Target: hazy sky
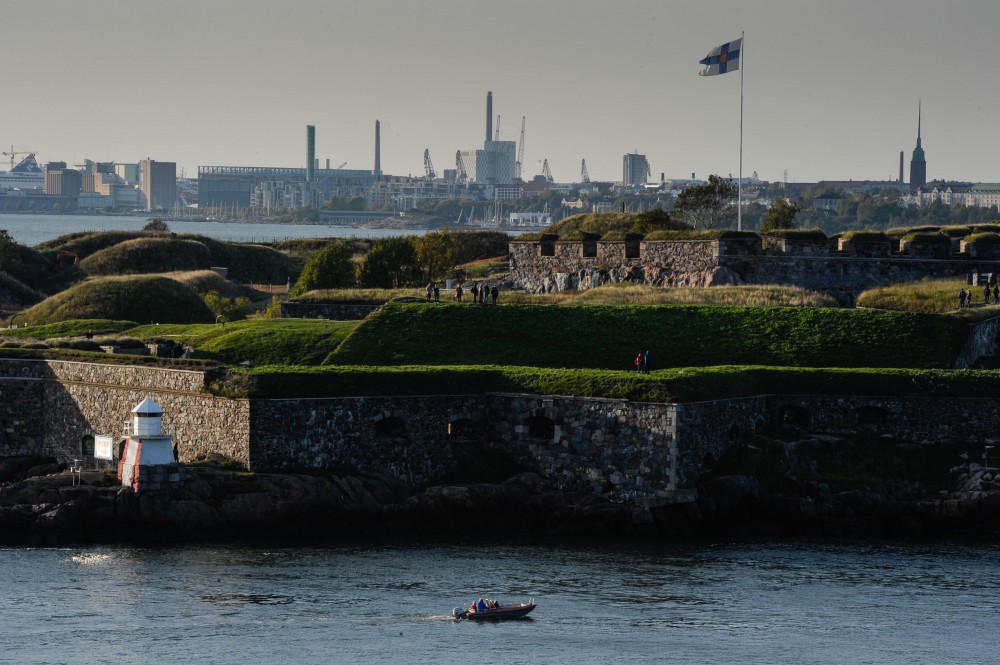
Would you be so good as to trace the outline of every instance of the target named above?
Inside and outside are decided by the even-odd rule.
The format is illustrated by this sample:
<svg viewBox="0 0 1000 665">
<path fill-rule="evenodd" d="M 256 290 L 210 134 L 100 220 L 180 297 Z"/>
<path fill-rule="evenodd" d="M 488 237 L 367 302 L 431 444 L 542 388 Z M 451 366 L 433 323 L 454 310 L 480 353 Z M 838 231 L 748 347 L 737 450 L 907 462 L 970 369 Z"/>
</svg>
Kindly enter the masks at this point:
<svg viewBox="0 0 1000 665">
<path fill-rule="evenodd" d="M 1000 182 L 995 155 L 1000 144 L 1000 89 L 995 72 L 1000 61 L 1000 3 L 996 0 L 622 0 L 530 0 L 135 0 L 131 2 L 60 0 L 3 2 L 0 8 L 0 146 L 36 151 L 40 160 L 176 161 L 189 177 L 202 165 L 305 166 L 305 124 L 317 126 L 317 157 L 348 168 L 372 169 L 374 120 L 382 120 L 382 171 L 392 174 L 423 174 L 423 149 L 429 148 L 437 172 L 453 167 L 455 150 L 481 147 L 485 134 L 485 95 L 491 89 L 503 139 L 518 141 L 522 114 L 526 119 L 524 177 L 538 174 L 546 157 L 557 181 L 578 181 L 583 157 L 593 180 L 621 179 L 623 153 L 646 153 L 655 178 L 739 172 L 740 73 L 700 78 L 698 59 L 744 31 L 744 174 L 789 181 L 897 178 L 899 151 L 905 151 L 906 179 L 916 136 L 918 98 L 923 100 L 923 135 L 928 177 Z"/>
</svg>

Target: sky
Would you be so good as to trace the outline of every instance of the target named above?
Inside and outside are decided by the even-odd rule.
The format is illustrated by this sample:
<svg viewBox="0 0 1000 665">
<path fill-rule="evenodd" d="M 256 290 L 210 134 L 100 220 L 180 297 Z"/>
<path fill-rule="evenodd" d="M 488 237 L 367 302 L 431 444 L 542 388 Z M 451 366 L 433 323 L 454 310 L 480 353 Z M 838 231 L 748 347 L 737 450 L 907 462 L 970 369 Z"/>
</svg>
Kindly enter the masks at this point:
<svg viewBox="0 0 1000 665">
<path fill-rule="evenodd" d="M 455 150 L 480 148 L 485 137 L 485 94 L 491 90 L 502 140 L 518 141 L 525 116 L 524 178 L 539 174 L 546 158 L 556 181 L 579 181 L 584 158 L 592 180 L 621 180 L 624 153 L 646 154 L 654 179 L 739 174 L 741 73 L 701 78 L 699 61 L 713 48 L 745 34 L 743 57 L 743 174 L 773 181 L 897 179 L 900 151 L 905 151 L 906 179 L 916 138 L 918 102 L 922 104 L 922 134 L 929 179 L 1000 182 L 998 161 L 1000 92 L 995 72 L 1000 53 L 998 0 L 620 0 L 504 0 L 176 0 L 4 2 L 0 10 L 0 150 L 33 150 L 41 161 L 174 161 L 189 178 L 205 165 L 304 167 L 306 124 L 316 125 L 318 159 L 349 169 L 373 169 L 375 119 L 382 121 L 382 172 L 397 175 L 423 175 L 423 150 L 428 149 L 437 172 L 454 167 Z"/>
</svg>

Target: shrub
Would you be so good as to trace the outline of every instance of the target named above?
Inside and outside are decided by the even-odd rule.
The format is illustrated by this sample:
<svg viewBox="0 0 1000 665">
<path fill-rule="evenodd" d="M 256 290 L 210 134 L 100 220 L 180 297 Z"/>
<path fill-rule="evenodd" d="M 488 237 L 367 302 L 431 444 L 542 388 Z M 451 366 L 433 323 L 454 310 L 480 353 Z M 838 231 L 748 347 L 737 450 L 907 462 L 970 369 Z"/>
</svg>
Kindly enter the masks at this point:
<svg viewBox="0 0 1000 665">
<path fill-rule="evenodd" d="M 421 279 L 415 246 L 411 238 L 400 237 L 398 238 L 385 238 L 377 240 L 362 264 L 359 273 L 359 280 L 362 287 L 395 288 L 414 285 Z"/>
<path fill-rule="evenodd" d="M 511 238 L 508 234 L 497 231 L 463 231 L 453 233 L 454 249 L 454 262 L 459 265 L 499 256 L 506 256 L 508 252 L 508 246 Z"/>
<path fill-rule="evenodd" d="M 310 257 L 292 291 L 291 296 L 296 297 L 313 290 L 341 288 L 354 286 L 356 280 L 351 248 L 345 243 L 338 241 L 333 241 Z"/>
</svg>

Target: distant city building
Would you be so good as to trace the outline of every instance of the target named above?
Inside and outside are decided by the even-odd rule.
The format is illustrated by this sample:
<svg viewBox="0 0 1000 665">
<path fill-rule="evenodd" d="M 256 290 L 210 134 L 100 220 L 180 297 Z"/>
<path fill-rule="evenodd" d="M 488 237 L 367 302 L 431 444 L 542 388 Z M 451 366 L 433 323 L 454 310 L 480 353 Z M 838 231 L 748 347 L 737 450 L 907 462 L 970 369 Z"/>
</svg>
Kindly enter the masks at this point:
<svg viewBox="0 0 1000 665">
<path fill-rule="evenodd" d="M 902 197 L 902 202 L 908 205 L 925 206 L 937 203 L 949 206 L 962 205 L 970 207 L 994 207 L 1000 210 L 1000 183 L 936 182 L 931 183 L 916 191 Z"/>
<path fill-rule="evenodd" d="M 136 163 L 115 163 L 115 173 L 124 183 L 131 184 L 135 184 L 139 182 L 139 165 Z"/>
<path fill-rule="evenodd" d="M 925 186 L 927 182 L 926 173 L 926 164 L 925 155 L 921 143 L 921 110 L 918 104 L 918 130 L 916 146 L 913 152 L 910 167 L 910 191 L 916 191 Z"/>
<path fill-rule="evenodd" d="M 643 185 L 646 183 L 650 173 L 650 168 L 645 155 L 629 153 L 623 156 L 623 176 L 622 183 L 624 186 L 637 185 Z"/>
<path fill-rule="evenodd" d="M 474 182 L 485 184 L 507 185 L 513 184 L 516 172 L 516 156 L 517 144 L 513 141 L 488 141 L 484 143 L 484 149 L 475 151 L 475 158 L 476 164 Z"/>
<path fill-rule="evenodd" d="M 82 190 L 82 174 L 77 169 L 68 169 L 65 162 L 49 162 L 45 168 L 45 194 L 52 195 L 76 197 Z"/>
<path fill-rule="evenodd" d="M 172 209 L 178 201 L 176 178 L 176 162 L 160 162 L 148 159 L 140 161 L 139 165 L 140 175 L 140 187 L 145 197 L 147 211 Z"/>
</svg>

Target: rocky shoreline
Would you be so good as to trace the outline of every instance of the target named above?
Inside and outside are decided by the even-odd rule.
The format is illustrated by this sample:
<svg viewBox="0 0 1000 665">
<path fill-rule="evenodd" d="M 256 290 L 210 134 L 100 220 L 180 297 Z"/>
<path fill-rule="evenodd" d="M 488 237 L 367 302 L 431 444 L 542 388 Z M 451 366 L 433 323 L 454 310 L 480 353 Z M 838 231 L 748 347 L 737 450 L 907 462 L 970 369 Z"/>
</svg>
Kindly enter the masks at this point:
<svg viewBox="0 0 1000 665">
<path fill-rule="evenodd" d="M 537 473 L 521 473 L 504 482 L 412 488 L 382 478 L 248 473 L 206 464 L 189 466 L 191 477 L 171 489 L 139 493 L 117 484 L 113 470 L 89 474 L 89 481 L 74 487 L 71 474 L 52 462 L 28 458 L 10 458 L 0 462 L 0 508 L 0 545 L 55 546 L 99 542 L 161 543 L 211 540 L 466 537 L 501 537 L 524 536 L 647 538 L 651 539 L 789 537 L 877 538 L 887 537 L 996 539 L 1000 534 L 1000 472 L 972 465 L 955 468 L 956 490 L 931 496 L 909 490 L 860 488 L 839 491 L 821 482 L 800 482 L 779 492 L 764 488 L 756 478 L 739 474 L 704 479 L 692 501 L 669 503 L 641 500 L 617 502 L 607 497 L 563 491 L 547 486 Z"/>
</svg>

